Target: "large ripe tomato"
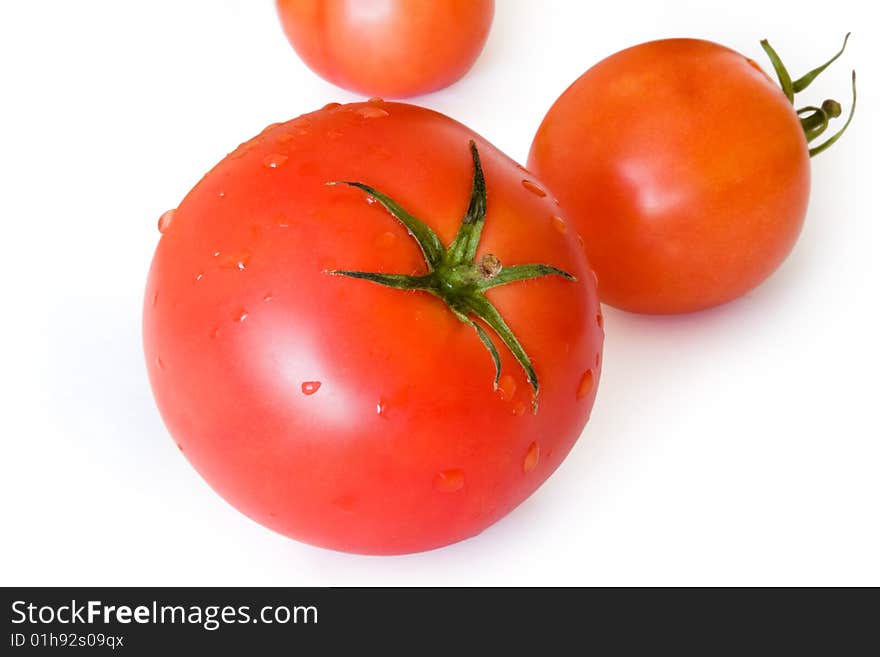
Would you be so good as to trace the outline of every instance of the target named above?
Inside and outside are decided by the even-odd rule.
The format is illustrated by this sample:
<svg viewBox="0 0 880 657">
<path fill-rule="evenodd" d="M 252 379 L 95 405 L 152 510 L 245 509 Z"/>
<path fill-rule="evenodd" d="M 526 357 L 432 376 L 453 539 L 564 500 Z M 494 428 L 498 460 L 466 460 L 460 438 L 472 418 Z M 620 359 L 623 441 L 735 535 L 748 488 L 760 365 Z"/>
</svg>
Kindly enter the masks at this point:
<svg viewBox="0 0 880 657">
<path fill-rule="evenodd" d="M 268 129 L 221 161 L 160 224 L 163 231 L 149 275 L 144 310 L 144 342 L 150 379 L 161 414 L 185 456 L 220 494 L 251 518 L 293 538 L 341 550 L 368 553 L 400 553 L 430 549 L 474 535 L 516 507 L 556 469 L 574 444 L 589 416 L 599 378 L 603 334 L 595 281 L 574 233 L 538 181 L 479 136 L 444 115 L 406 104 L 371 102 L 329 107 Z M 494 357 L 499 357 L 500 375 L 496 390 Z"/>
<path fill-rule="evenodd" d="M 602 301 L 623 309 L 649 313 L 675 313 L 699 310 L 737 298 L 761 282 L 784 260 L 795 242 L 806 214 L 810 185 L 810 156 L 825 148 L 808 146 L 841 111 L 834 101 L 796 111 L 792 104 L 794 93 L 804 89 L 821 70 L 793 82 L 766 41 L 785 93 L 751 60 L 723 46 L 701 40 L 675 39 L 642 44 L 611 56 L 587 71 L 565 91 L 548 112 L 535 137 L 528 161 L 529 167 L 549 185 L 584 238 L 588 256 L 597 273 Z"/>
<path fill-rule="evenodd" d="M 334 84 L 369 96 L 404 97 L 427 93 L 452 84 L 469 70 L 482 50 L 488 35 L 494 12 L 494 0 L 277 0 L 277 7 L 284 31 L 295 50 L 312 70 Z"/>
</svg>

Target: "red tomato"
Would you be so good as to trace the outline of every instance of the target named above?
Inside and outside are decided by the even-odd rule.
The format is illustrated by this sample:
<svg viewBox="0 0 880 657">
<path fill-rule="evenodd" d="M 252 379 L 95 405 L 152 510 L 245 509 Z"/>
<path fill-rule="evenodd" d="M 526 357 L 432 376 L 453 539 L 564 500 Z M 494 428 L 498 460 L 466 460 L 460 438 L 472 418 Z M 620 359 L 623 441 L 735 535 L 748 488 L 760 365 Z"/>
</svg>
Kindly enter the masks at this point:
<svg viewBox="0 0 880 657">
<path fill-rule="evenodd" d="M 368 102 L 327 108 L 269 128 L 222 160 L 159 225 L 163 231 L 149 275 L 144 311 L 144 342 L 150 379 L 161 414 L 183 453 L 210 484 L 243 513 L 281 533 L 320 546 L 362 553 L 400 553 L 425 550 L 470 537 L 496 521 L 529 496 L 563 462 L 589 417 L 599 379 L 603 335 L 595 282 L 574 232 L 540 182 L 471 130 L 441 114 L 406 104 Z M 489 347 L 499 355 L 500 377 L 495 390 L 496 371 Z M 540 383 L 537 411 L 533 413 L 534 388 Z"/>
<path fill-rule="evenodd" d="M 841 110 L 834 101 L 796 113 L 790 100 L 753 61 L 725 47 L 704 40 L 676 39 L 643 44 L 612 55 L 583 74 L 552 106 L 536 134 L 529 157 L 529 167 L 549 185 L 584 238 L 587 253 L 597 273 L 602 301 L 623 309 L 648 313 L 678 313 L 698 310 L 733 300 L 759 284 L 779 266 L 795 243 L 805 217 L 810 187 L 810 150 L 806 136 L 813 140 Z M 806 87 L 813 78 L 795 81 L 796 92 Z"/>
<path fill-rule="evenodd" d="M 494 0 L 358 0 L 354 2 L 343 0 L 277 0 L 277 9 L 287 38 L 305 63 L 320 76 L 337 85 L 367 95 L 403 97 L 427 93 L 448 86 L 463 76 L 472 66 L 485 44 L 494 14 Z"/>
</svg>

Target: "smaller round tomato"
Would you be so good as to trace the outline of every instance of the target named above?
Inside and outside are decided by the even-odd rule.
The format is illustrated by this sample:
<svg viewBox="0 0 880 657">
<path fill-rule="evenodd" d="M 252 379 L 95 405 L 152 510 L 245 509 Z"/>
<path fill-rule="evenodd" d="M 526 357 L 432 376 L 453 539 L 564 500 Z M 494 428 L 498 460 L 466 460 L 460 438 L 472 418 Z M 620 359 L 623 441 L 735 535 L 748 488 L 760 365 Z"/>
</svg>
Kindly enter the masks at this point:
<svg viewBox="0 0 880 657">
<path fill-rule="evenodd" d="M 494 14 L 494 0 L 359 0 L 355 2 L 340 0 L 277 0 L 277 8 L 285 34 L 295 50 L 311 69 L 325 79 L 341 87 L 363 94 L 398 98 L 423 94 L 448 86 L 463 76 L 472 66 L 485 44 Z"/>
<path fill-rule="evenodd" d="M 602 301 L 626 310 L 649 313 L 678 313 L 698 310 L 730 301 L 758 285 L 782 263 L 797 239 L 806 214 L 810 185 L 810 157 L 823 151 L 841 135 L 842 130 L 821 145 L 810 146 L 842 112 L 834 100 L 795 111 L 793 101 L 841 52 L 826 64 L 793 81 L 768 42 L 762 42 L 779 76 L 782 91 L 751 59 L 718 44 L 692 39 L 671 39 L 642 44 L 614 54 L 588 70 L 565 91 L 548 112 L 535 137 L 528 160 L 529 168 L 550 186 L 583 237 L 587 254 L 598 276 Z"/>
</svg>

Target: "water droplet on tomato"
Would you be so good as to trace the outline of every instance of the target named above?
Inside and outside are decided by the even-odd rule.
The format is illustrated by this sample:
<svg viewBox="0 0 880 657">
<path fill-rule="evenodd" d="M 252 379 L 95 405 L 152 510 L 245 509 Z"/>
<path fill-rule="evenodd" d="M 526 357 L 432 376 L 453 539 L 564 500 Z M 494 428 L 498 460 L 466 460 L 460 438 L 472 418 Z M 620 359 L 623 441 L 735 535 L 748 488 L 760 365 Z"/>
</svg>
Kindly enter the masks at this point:
<svg viewBox="0 0 880 657">
<path fill-rule="evenodd" d="M 225 191 L 220 191 L 217 196 L 222 199 L 225 198 L 226 194 Z"/>
<path fill-rule="evenodd" d="M 195 280 L 197 282 L 199 282 L 203 280 L 204 278 L 204 273 L 200 272 L 196 275 Z"/>
<path fill-rule="evenodd" d="M 377 203 L 377 199 L 375 197 L 371 196 L 366 196 L 365 199 L 366 203 L 370 205 Z"/>
<path fill-rule="evenodd" d="M 593 278 L 594 282 L 594 284 L 598 289 L 599 281 L 599 280 L 595 270 L 591 270 L 591 274 Z"/>
<path fill-rule="evenodd" d="M 158 229 L 160 234 L 164 234 L 170 226 L 173 220 L 176 211 L 174 208 L 163 213 L 160 217 L 158 221 Z"/>
<path fill-rule="evenodd" d="M 576 394 L 576 398 L 580 400 L 587 396 L 592 391 L 594 384 L 594 376 L 592 370 L 587 370 L 583 375 L 579 383 Z"/>
<path fill-rule="evenodd" d="M 450 469 L 439 472 L 435 477 L 433 483 L 434 488 L 441 492 L 455 492 L 462 489 L 465 483 L 464 472 L 459 469 Z"/>
<path fill-rule="evenodd" d="M 396 243 L 397 238 L 395 234 L 389 231 L 387 231 L 380 234 L 376 239 L 374 243 L 377 248 L 385 249 L 390 247 Z"/>
<path fill-rule="evenodd" d="M 516 392 L 517 385 L 513 376 L 509 374 L 504 374 L 499 378 L 497 391 L 501 399 L 507 401 L 511 400 Z"/>
<path fill-rule="evenodd" d="M 377 415 L 378 415 L 384 419 L 388 419 L 386 414 L 387 408 L 386 402 L 380 398 L 376 405 L 376 411 Z"/>
<path fill-rule="evenodd" d="M 581 234 L 577 234 L 577 236 L 576 236 L 578 244 L 582 251 L 585 247 L 585 243 L 583 238 Z"/>
<path fill-rule="evenodd" d="M 234 321 L 242 323 L 247 319 L 248 315 L 248 311 L 242 308 L 233 312 L 232 317 Z"/>
<path fill-rule="evenodd" d="M 379 97 L 370 97 L 367 102 L 374 105 L 380 105 L 384 103 L 385 102 L 383 98 Z"/>
<path fill-rule="evenodd" d="M 273 299 L 273 295 L 271 294 L 267 294 L 263 297 L 263 301 L 266 302 L 268 302 L 272 300 Z"/>
<path fill-rule="evenodd" d="M 247 267 L 251 257 L 251 253 L 246 251 L 236 254 L 224 256 L 220 261 L 219 266 L 225 269 L 231 269 L 239 271 L 244 271 Z"/>
<path fill-rule="evenodd" d="M 567 225 L 565 221 L 561 217 L 557 216 L 553 216 L 551 219 L 551 223 L 553 227 L 558 233 L 563 234 L 567 233 Z"/>
<path fill-rule="evenodd" d="M 520 400 L 514 403 L 511 411 L 514 416 L 521 416 L 525 413 L 526 407 L 526 403 Z"/>
<path fill-rule="evenodd" d="M 341 107 L 341 103 L 335 102 L 331 102 L 320 108 L 323 110 L 332 110 Z"/>
<path fill-rule="evenodd" d="M 529 446 L 523 461 L 523 472 L 528 473 L 536 467 L 540 458 L 540 447 L 537 442 L 532 442 Z"/>
<path fill-rule="evenodd" d="M 234 151 L 230 152 L 227 156 L 229 159 L 236 159 L 240 158 L 246 154 L 253 149 L 255 145 L 254 140 L 250 140 L 240 144 Z"/>
<path fill-rule="evenodd" d="M 317 392 L 317 391 L 321 386 L 321 382 L 317 381 L 306 381 L 301 384 L 301 390 L 303 394 L 307 395 L 311 395 Z"/>
<path fill-rule="evenodd" d="M 603 315 L 600 311 L 596 316 L 596 320 L 599 327 L 599 328 L 604 330 L 604 320 Z"/>
<path fill-rule="evenodd" d="M 274 169 L 281 167 L 289 158 L 286 154 L 273 153 L 264 158 L 263 163 L 267 168 Z"/>
<path fill-rule="evenodd" d="M 533 182 L 526 179 L 522 179 L 522 184 L 525 189 L 536 195 L 540 197 L 545 197 L 546 193 L 543 189 Z"/>
<path fill-rule="evenodd" d="M 362 117 L 367 119 L 384 117 L 389 116 L 389 112 L 382 108 L 371 105 L 362 107 L 356 110 L 356 113 Z"/>
<path fill-rule="evenodd" d="M 302 136 L 308 135 L 310 132 L 311 125 L 311 120 L 306 117 L 299 117 L 289 122 L 289 126 L 293 129 L 295 134 Z"/>
</svg>

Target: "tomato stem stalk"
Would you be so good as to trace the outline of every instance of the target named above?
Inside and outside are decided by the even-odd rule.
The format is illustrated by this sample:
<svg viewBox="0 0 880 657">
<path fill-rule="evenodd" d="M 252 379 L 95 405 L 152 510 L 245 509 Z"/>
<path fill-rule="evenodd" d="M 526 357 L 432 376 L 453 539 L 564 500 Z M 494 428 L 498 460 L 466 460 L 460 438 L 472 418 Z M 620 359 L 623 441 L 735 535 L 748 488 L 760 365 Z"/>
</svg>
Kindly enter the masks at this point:
<svg viewBox="0 0 880 657">
<path fill-rule="evenodd" d="M 522 367 L 533 390 L 533 412 L 537 413 L 539 386 L 538 378 L 528 355 L 502 316 L 485 295 L 486 290 L 511 283 L 551 275 L 575 281 L 575 277 L 559 268 L 544 264 L 526 264 L 503 266 L 501 260 L 493 254 L 486 254 L 477 260 L 476 254 L 485 221 L 487 202 L 486 186 L 477 146 L 470 140 L 469 145 L 473 163 L 473 180 L 469 204 L 456 236 L 447 249 L 432 229 L 385 194 L 361 182 L 345 181 L 329 181 L 326 185 L 346 185 L 357 188 L 374 198 L 396 219 L 403 225 L 420 248 L 427 268 L 427 273 L 420 275 L 391 274 L 345 270 L 331 270 L 328 274 L 364 280 L 395 289 L 427 292 L 441 299 L 460 321 L 474 329 L 492 359 L 495 371 L 493 386 L 497 390 L 501 369 L 500 355 L 484 325 L 497 335 Z"/>
<path fill-rule="evenodd" d="M 771 61 L 783 92 L 788 100 L 794 105 L 795 95 L 807 89 L 812 82 L 844 53 L 851 33 L 847 33 L 841 48 L 833 57 L 823 64 L 815 68 L 796 80 L 792 80 L 790 74 L 779 56 L 766 39 L 761 41 L 761 45 Z M 809 145 L 826 132 L 831 120 L 841 116 L 842 110 L 840 105 L 836 100 L 828 99 L 819 107 L 806 106 L 796 110 Z M 842 128 L 819 146 L 811 147 L 809 152 L 811 158 L 826 150 L 842 136 L 850 125 L 855 111 L 857 99 L 855 70 L 852 74 L 852 103 L 848 117 Z"/>
</svg>

